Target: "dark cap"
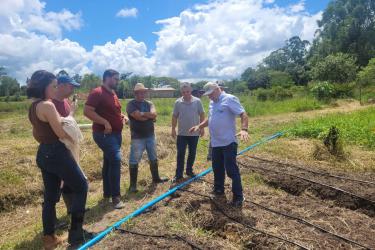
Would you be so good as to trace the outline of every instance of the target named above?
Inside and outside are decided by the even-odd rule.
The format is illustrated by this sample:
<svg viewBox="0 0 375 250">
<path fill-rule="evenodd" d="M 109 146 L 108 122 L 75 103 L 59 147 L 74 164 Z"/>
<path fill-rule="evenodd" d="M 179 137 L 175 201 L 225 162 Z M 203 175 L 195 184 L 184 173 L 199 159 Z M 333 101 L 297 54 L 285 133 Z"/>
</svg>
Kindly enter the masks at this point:
<svg viewBox="0 0 375 250">
<path fill-rule="evenodd" d="M 79 87 L 80 85 L 80 84 L 73 80 L 73 79 L 66 75 L 61 75 L 63 76 L 59 76 L 57 79 L 58 84 L 65 84 L 67 83 L 73 85 L 75 87 Z"/>
</svg>

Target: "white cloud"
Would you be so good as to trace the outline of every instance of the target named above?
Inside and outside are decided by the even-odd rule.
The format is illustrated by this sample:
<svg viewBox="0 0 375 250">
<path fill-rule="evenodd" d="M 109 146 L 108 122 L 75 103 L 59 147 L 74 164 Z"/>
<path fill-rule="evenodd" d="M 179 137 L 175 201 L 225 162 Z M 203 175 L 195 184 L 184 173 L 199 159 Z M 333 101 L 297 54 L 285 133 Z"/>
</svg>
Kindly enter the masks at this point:
<svg viewBox="0 0 375 250">
<path fill-rule="evenodd" d="M 89 56 L 85 49 L 75 42 L 70 41 L 66 39 L 62 40 L 52 40 L 44 36 L 32 34 L 28 37 L 16 37 L 9 34 L 0 34 L 0 61 L 0 65 L 4 65 L 11 71 L 10 73 L 22 82 L 36 70 L 39 69 L 45 69 L 56 73 L 60 69 L 65 69 L 72 73 L 83 73 L 88 71 L 86 65 L 88 62 Z"/>
<path fill-rule="evenodd" d="M 118 17 L 137 17 L 138 11 L 136 8 L 129 8 L 131 9 L 123 8 L 125 9 L 121 9 L 116 15 Z"/>
<path fill-rule="evenodd" d="M 163 27 L 156 33 L 159 37 L 154 54 L 157 72 L 167 75 L 171 75 L 180 78 L 229 78 L 238 77 L 246 67 L 257 65 L 268 53 L 284 45 L 285 40 L 295 35 L 299 35 L 303 39 L 312 40 L 314 31 L 317 27 L 316 21 L 322 14 L 312 15 L 300 12 L 294 13 L 288 8 L 263 6 L 273 1 L 251 0 L 228 0 L 226 1 L 215 1 L 202 5 L 197 5 L 193 8 L 182 12 L 179 16 L 157 21 Z"/>
<path fill-rule="evenodd" d="M 138 42 L 134 41 L 131 37 L 123 40 L 119 39 L 114 43 L 109 42 L 102 46 L 94 46 L 93 50 L 90 53 L 90 68 L 95 72 L 102 72 L 108 68 L 112 68 L 117 70 L 121 72 L 132 72 L 136 74 L 148 75 L 154 73 L 153 68 L 154 63 L 152 58 L 147 58 L 147 49 L 146 45 L 142 42 Z"/>
<path fill-rule="evenodd" d="M 64 9 L 60 12 L 44 12 L 45 3 L 43 3 L 38 0 L 2 0 L 0 3 L 0 21 L 1 25 L 0 29 L 0 33 L 15 34 L 21 34 L 33 32 L 37 32 L 55 38 L 61 38 L 62 32 L 64 29 L 69 31 L 71 30 L 80 29 L 82 25 L 81 13 L 74 14 L 69 11 Z"/>
<path fill-rule="evenodd" d="M 200 4 L 183 11 L 177 16 L 157 21 L 161 28 L 155 33 L 158 37 L 155 49 L 148 53 L 146 45 L 143 41 L 136 41 L 131 37 L 118 39 L 114 42 L 108 42 L 103 45 L 95 45 L 92 50 L 88 51 L 79 44 L 70 40 L 61 38 L 62 31 L 79 29 L 82 25 L 81 13 L 74 14 L 65 9 L 59 12 L 46 12 L 44 3 L 37 0 L 2 0 L 0 6 L 0 64 L 7 67 L 11 75 L 23 80 L 35 70 L 41 68 L 56 72 L 61 69 L 65 69 L 70 73 L 81 73 L 94 72 L 100 75 L 106 68 L 113 68 L 121 72 L 132 72 L 142 75 L 172 76 L 181 79 L 225 79 L 237 77 L 249 66 L 255 66 L 272 51 L 283 46 L 285 41 L 293 36 L 298 35 L 303 39 L 312 40 L 314 32 L 317 27 L 316 21 L 321 18 L 321 12 L 312 15 L 300 8 L 295 7 L 293 12 L 290 6 L 283 8 L 276 6 L 273 0 L 223 0 L 211 1 L 206 4 Z M 304 0 L 298 3 L 304 6 Z"/>
<path fill-rule="evenodd" d="M 291 5 L 290 8 L 291 12 L 295 13 L 300 12 L 305 10 L 305 1 L 303 0 L 298 3 L 294 5 Z"/>
<path fill-rule="evenodd" d="M 87 71 L 88 54 L 85 49 L 77 43 L 61 38 L 63 30 L 71 30 L 78 29 L 82 26 L 81 13 L 74 14 L 65 9 L 59 12 L 44 12 L 45 4 L 37 0 L 1 0 L 0 5 L 0 65 L 4 65 L 9 70 L 9 74 L 23 82 L 34 70 L 42 68 L 47 70 L 54 71 L 59 68 L 65 68 L 73 72 L 83 72 Z"/>
</svg>

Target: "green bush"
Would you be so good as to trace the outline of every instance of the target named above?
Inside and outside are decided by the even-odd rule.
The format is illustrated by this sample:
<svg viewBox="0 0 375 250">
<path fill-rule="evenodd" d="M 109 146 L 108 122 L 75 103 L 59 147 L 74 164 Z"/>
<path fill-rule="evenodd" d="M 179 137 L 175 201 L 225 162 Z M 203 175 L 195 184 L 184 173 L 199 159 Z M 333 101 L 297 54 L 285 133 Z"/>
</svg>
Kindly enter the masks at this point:
<svg viewBox="0 0 375 250">
<path fill-rule="evenodd" d="M 324 82 L 316 82 L 311 84 L 310 91 L 315 98 L 321 101 L 328 101 L 332 98 L 333 98 L 335 94 L 335 90 L 334 85 L 326 81 L 322 81 Z"/>
<path fill-rule="evenodd" d="M 283 88 L 281 86 L 277 86 L 271 89 L 270 98 L 271 100 L 280 101 L 288 99 L 293 98 L 293 92 L 291 90 Z"/>
<path fill-rule="evenodd" d="M 259 89 L 258 89 L 255 91 L 254 92 L 256 96 L 258 101 L 266 101 L 269 97 L 269 93 L 268 95 L 269 91 L 268 90 L 261 88 Z"/>
<path fill-rule="evenodd" d="M 355 83 L 345 83 L 341 84 L 334 84 L 334 90 L 333 97 L 336 98 L 353 98 L 354 96 Z"/>
<path fill-rule="evenodd" d="M 288 99 L 293 98 L 293 93 L 290 89 L 286 89 L 280 86 L 277 86 L 270 89 L 265 89 L 261 88 L 254 91 L 255 96 L 256 96 L 258 101 L 264 101 L 269 100 L 276 101 L 280 101 Z"/>
<path fill-rule="evenodd" d="M 329 81 L 335 83 L 341 83 L 350 82 L 355 80 L 357 72 L 357 68 L 355 60 L 352 56 L 347 54 L 340 53 L 330 55 L 313 65 L 311 72 L 314 80 L 321 81 Z"/>
<path fill-rule="evenodd" d="M 271 87 L 281 86 L 282 87 L 289 87 L 294 85 L 294 83 L 292 77 L 289 73 L 285 72 L 279 71 L 270 70 L 269 72 Z"/>
</svg>

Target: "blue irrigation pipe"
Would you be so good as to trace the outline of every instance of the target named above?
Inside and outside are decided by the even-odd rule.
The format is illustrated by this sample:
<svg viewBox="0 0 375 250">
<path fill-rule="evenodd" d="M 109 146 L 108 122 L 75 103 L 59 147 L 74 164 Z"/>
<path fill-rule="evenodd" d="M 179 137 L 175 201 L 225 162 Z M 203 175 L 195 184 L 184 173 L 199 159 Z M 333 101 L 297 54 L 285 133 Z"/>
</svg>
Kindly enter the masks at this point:
<svg viewBox="0 0 375 250">
<path fill-rule="evenodd" d="M 186 186 L 192 182 L 212 172 L 212 166 L 194 177 L 178 185 L 156 198 L 152 200 L 136 210 L 125 217 L 116 222 L 105 230 L 100 233 L 95 237 L 80 247 L 79 250 L 84 250 L 94 245 L 102 239 L 112 231 L 117 228 L 122 224 L 126 222 L 132 218 L 137 216 L 155 204 L 169 196 L 178 190 Z M 281 136 L 285 133 L 283 132 L 279 132 L 275 134 L 260 141 L 256 143 L 251 145 L 238 153 L 240 155 L 250 150 L 255 147 L 277 138 Z"/>
</svg>

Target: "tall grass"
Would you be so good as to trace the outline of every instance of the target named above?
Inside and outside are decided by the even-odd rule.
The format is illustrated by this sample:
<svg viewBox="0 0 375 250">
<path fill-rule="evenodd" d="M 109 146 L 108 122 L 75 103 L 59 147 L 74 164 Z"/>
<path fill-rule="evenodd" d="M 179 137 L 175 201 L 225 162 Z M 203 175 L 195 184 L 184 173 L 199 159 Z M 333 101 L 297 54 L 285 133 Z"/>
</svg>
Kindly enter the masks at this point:
<svg viewBox="0 0 375 250">
<path fill-rule="evenodd" d="M 311 97 L 298 97 L 281 101 L 258 101 L 254 96 L 242 95 L 238 95 L 241 102 L 250 117 L 278 114 L 292 112 L 298 112 L 312 110 L 321 108 L 322 103 L 319 102 Z M 170 123 L 174 105 L 176 98 L 154 98 L 150 100 L 154 103 L 158 113 L 157 123 L 161 125 L 165 125 Z M 26 114 L 30 103 L 30 99 L 25 101 L 17 102 L 0 102 L 0 115 L 4 116 L 8 113 Z M 83 115 L 83 108 L 85 100 L 80 100 L 78 109 L 76 112 L 76 120 L 81 123 L 89 122 Z M 208 110 L 209 100 L 206 96 L 201 98 L 206 113 Z M 121 100 L 123 113 L 126 113 L 126 106 L 129 100 Z"/>
<path fill-rule="evenodd" d="M 26 100 L 25 101 L 15 102 L 0 102 L 0 112 L 18 112 L 27 111 L 30 104 L 30 101 Z"/>
<path fill-rule="evenodd" d="M 286 113 L 291 112 L 302 112 L 310 110 L 320 109 L 323 104 L 312 97 L 307 96 L 305 97 L 293 98 L 280 101 L 258 101 L 255 97 L 251 96 L 242 96 L 238 96 L 241 102 L 248 114 L 252 117 L 266 115 L 270 115 Z"/>
<path fill-rule="evenodd" d="M 321 117 L 313 119 L 305 119 L 290 127 L 290 133 L 295 136 L 307 138 L 321 138 L 328 133 L 329 128 L 332 126 L 336 126 L 339 130 L 343 140 L 347 143 L 363 146 L 371 149 L 375 149 L 375 108 L 372 107 L 364 110 L 345 114 L 340 113 L 336 114 L 331 114 Z"/>
</svg>

